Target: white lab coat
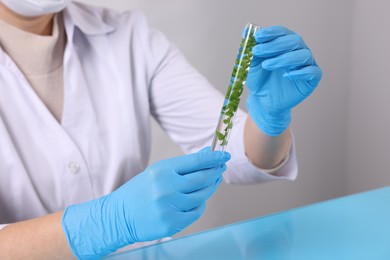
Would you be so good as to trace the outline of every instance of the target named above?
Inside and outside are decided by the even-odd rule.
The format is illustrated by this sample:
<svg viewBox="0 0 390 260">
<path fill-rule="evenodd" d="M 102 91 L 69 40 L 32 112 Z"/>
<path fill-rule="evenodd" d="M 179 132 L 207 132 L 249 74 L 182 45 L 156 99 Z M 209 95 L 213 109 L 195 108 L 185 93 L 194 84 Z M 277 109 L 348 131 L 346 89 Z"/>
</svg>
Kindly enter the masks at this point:
<svg viewBox="0 0 390 260">
<path fill-rule="evenodd" d="M 211 144 L 224 96 L 216 90 L 197 72 L 192 68 L 179 52 L 160 32 L 150 29 L 141 13 L 135 10 L 121 14 L 101 8 L 72 3 L 64 11 L 65 28 L 68 40 L 64 57 L 64 109 L 61 123 L 57 122 L 33 90 L 13 61 L 0 48 L 0 224 L 10 223 L 40 216 L 63 209 L 71 204 L 84 202 L 111 192 L 147 167 L 151 146 L 151 117 L 152 115 L 172 139 L 188 154 Z M 224 177 L 227 182 L 236 183 L 263 182 L 278 179 L 295 179 L 297 172 L 295 152 L 291 150 L 289 160 L 274 177 L 253 166 L 244 154 L 243 141 L 243 130 L 246 114 L 239 110 L 229 146 L 232 158 Z"/>
</svg>

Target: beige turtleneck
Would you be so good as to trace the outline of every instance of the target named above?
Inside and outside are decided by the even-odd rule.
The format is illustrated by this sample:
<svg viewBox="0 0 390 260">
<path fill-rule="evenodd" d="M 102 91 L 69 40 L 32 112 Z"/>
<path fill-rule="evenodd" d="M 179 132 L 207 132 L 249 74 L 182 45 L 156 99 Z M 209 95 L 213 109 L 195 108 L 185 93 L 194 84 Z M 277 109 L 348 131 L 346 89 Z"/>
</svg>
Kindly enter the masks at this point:
<svg viewBox="0 0 390 260">
<path fill-rule="evenodd" d="M 63 23 L 62 14 L 60 13 L 55 15 L 54 19 L 52 36 L 42 36 L 23 31 L 5 22 L 0 19 L 0 46 L 13 60 L 25 76 L 38 96 L 57 120 L 60 123 L 63 109 L 64 91 L 63 66 L 63 59 L 66 42 L 66 36 Z"/>
</svg>

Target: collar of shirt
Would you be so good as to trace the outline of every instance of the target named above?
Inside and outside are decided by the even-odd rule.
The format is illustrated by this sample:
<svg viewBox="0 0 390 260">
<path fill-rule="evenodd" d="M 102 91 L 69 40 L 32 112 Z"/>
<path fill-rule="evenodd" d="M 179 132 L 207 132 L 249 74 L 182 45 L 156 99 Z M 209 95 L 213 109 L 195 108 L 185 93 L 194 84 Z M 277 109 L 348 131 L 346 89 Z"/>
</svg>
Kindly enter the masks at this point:
<svg viewBox="0 0 390 260">
<path fill-rule="evenodd" d="M 96 9 L 88 8 L 83 4 L 79 3 L 71 2 L 67 8 L 63 10 L 64 16 L 64 23 L 68 41 L 73 40 L 74 32 L 75 27 L 79 28 L 84 34 L 91 35 L 100 35 L 110 33 L 115 31 L 117 29 L 105 22 L 104 8 Z M 5 51 L 0 47 L 0 63 L 5 65 L 7 61 Z"/>
<path fill-rule="evenodd" d="M 110 33 L 116 30 L 111 26 L 104 21 L 105 17 L 103 8 L 97 8 L 93 9 L 89 8 L 83 4 L 79 3 L 71 2 L 68 7 L 64 11 L 64 15 L 65 25 L 69 34 L 70 31 L 72 33 L 68 35 L 68 39 L 72 39 L 74 30 L 74 26 L 78 28 L 84 33 L 88 35 L 97 35 Z"/>
</svg>

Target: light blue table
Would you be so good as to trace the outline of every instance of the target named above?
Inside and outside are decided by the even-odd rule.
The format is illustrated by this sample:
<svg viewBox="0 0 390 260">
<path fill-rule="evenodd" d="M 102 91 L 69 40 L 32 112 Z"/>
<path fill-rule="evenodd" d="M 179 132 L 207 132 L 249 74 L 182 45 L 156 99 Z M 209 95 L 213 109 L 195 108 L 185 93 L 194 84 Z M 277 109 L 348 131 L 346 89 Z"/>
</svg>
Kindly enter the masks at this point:
<svg viewBox="0 0 390 260">
<path fill-rule="evenodd" d="M 167 242 L 130 251 L 107 258 L 114 260 L 124 259 L 259 259 L 269 259 L 320 260 L 324 259 L 331 260 L 390 260 L 390 187 L 380 189 L 336 199 L 299 208 L 222 227 L 176 239 Z"/>
</svg>

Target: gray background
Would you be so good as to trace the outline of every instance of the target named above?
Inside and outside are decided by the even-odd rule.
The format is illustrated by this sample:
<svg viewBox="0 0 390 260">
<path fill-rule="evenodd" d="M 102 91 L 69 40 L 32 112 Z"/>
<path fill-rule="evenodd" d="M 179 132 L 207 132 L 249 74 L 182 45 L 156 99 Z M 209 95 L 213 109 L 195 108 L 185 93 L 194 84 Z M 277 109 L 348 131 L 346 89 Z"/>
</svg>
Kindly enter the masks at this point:
<svg viewBox="0 0 390 260">
<path fill-rule="evenodd" d="M 171 41 L 177 45 L 195 67 L 215 86 L 224 93 L 239 44 L 241 29 L 248 20 L 263 26 L 276 25 L 283 25 L 297 32 L 302 36 L 315 55 L 317 61 L 323 70 L 324 77 L 319 87 L 311 97 L 295 109 L 293 116 L 293 129 L 296 141 L 299 165 L 299 178 L 294 182 L 278 182 L 247 186 L 236 186 L 223 184 L 208 204 L 207 210 L 200 220 L 181 233 L 186 234 L 234 222 L 370 189 L 390 185 L 389 163 L 390 131 L 390 91 L 388 82 L 390 53 L 390 17 L 388 13 L 390 2 L 385 0 L 366 1 L 362 0 L 326 1 L 319 0 L 269 1 L 250 0 L 246 1 L 173 0 L 83 0 L 88 3 L 107 6 L 118 10 L 141 9 L 145 14 L 151 25 L 163 31 Z M 180 149 L 154 124 L 154 146 L 151 162 L 181 154 Z"/>
</svg>

